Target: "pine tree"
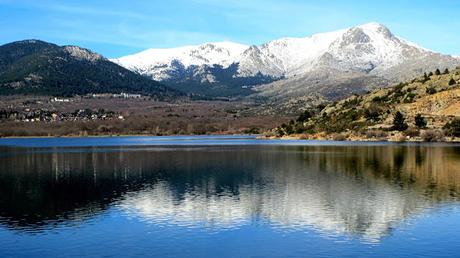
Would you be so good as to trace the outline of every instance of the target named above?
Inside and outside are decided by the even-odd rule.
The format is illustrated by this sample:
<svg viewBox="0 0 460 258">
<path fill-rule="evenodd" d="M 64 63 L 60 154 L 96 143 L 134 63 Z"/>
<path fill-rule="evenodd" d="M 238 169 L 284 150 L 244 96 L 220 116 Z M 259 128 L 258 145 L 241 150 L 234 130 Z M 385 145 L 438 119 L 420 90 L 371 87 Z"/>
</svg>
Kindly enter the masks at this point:
<svg viewBox="0 0 460 258">
<path fill-rule="evenodd" d="M 426 73 L 425 71 L 424 76 L 424 82 L 428 81 L 429 80 L 431 79 L 429 77 Z"/>
<path fill-rule="evenodd" d="M 307 121 L 312 117 L 311 113 L 307 110 L 305 112 L 304 110 L 304 114 L 303 112 L 297 119 L 297 122 L 301 122 L 302 123 Z"/>
<path fill-rule="evenodd" d="M 425 119 L 421 114 L 417 114 L 415 117 L 415 125 L 419 128 L 421 129 L 426 127 L 427 123 Z"/>
<path fill-rule="evenodd" d="M 444 71 L 444 74 L 449 74 L 449 71 L 447 67 Z"/>
<path fill-rule="evenodd" d="M 433 76 L 433 72 L 429 72 L 428 76 L 430 77 Z"/>
<path fill-rule="evenodd" d="M 456 84 L 456 81 L 452 78 L 451 78 L 448 83 L 449 86 Z"/>
<path fill-rule="evenodd" d="M 436 69 L 435 74 L 436 75 L 440 75 L 441 73 L 439 69 Z"/>
<path fill-rule="evenodd" d="M 394 117 L 393 124 L 393 130 L 401 131 L 405 131 L 408 127 L 407 123 L 405 122 L 405 118 L 403 114 L 401 112 L 397 111 Z"/>
</svg>

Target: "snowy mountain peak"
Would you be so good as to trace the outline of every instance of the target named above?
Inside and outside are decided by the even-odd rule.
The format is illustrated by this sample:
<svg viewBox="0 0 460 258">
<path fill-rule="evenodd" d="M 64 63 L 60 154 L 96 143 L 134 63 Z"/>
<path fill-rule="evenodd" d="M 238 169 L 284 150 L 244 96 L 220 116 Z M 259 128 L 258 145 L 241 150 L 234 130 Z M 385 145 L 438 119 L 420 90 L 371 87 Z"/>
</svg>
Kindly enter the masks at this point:
<svg viewBox="0 0 460 258">
<path fill-rule="evenodd" d="M 129 69 L 151 77 L 156 80 L 163 80 L 171 78 L 171 74 L 177 67 L 186 68 L 192 66 L 196 66 L 209 65 L 207 66 L 219 65 L 226 67 L 235 62 L 237 62 L 237 58 L 249 47 L 242 44 L 227 41 L 188 46 L 165 49 L 150 49 L 131 55 L 111 60 Z"/>
<path fill-rule="evenodd" d="M 182 68 L 186 69 L 192 66 L 212 66 L 219 65 L 225 68 L 234 63 L 239 64 L 237 77 L 253 76 L 260 73 L 272 77 L 293 76 L 310 71 L 323 60 L 326 53 L 335 57 L 346 59 L 352 58 L 350 52 L 361 51 L 361 53 L 356 53 L 366 65 L 373 60 L 380 64 L 386 58 L 393 66 L 400 57 L 402 50 L 398 45 L 406 42 L 400 40 L 392 34 L 388 28 L 381 24 L 374 22 L 332 32 L 314 34 L 314 35 L 302 38 L 296 38 L 288 37 L 274 40 L 258 46 L 249 46 L 228 41 L 207 43 L 199 45 L 165 49 L 149 49 L 140 53 L 120 58 L 113 61 L 129 69 L 148 75 L 157 80 L 163 80 L 172 78 L 171 74 Z"/>
<path fill-rule="evenodd" d="M 243 44 L 233 42 L 229 41 L 223 41 L 219 42 L 214 42 L 198 45 L 198 47 L 212 47 L 217 48 L 226 49 L 233 52 L 241 52 L 248 48 L 248 46 Z"/>
<path fill-rule="evenodd" d="M 338 69 L 343 70 L 350 70 L 369 71 L 380 65 L 387 67 L 396 65 L 402 61 L 403 57 L 403 51 L 407 48 L 404 42 L 400 40 L 392 34 L 388 28 L 378 23 L 374 22 L 332 32 L 315 34 L 311 36 L 303 38 L 283 38 L 269 42 L 246 51 L 239 63 L 240 65 L 240 76 L 247 76 L 259 73 L 276 77 L 290 77 L 304 74 L 323 66 L 333 66 Z M 425 51 L 420 48 L 419 51 Z"/>
<path fill-rule="evenodd" d="M 356 26 L 354 26 L 365 30 L 378 31 L 389 31 L 389 29 L 384 25 L 380 23 L 376 22 L 370 22 L 368 23 Z"/>
<path fill-rule="evenodd" d="M 237 81 L 243 85 L 265 83 L 269 80 L 275 80 L 309 75 L 333 71 L 360 73 L 375 76 L 395 76 L 395 71 L 399 71 L 402 64 L 414 64 L 411 71 L 418 71 L 441 64 L 447 60 L 451 63 L 459 60 L 450 56 L 444 56 L 418 46 L 396 36 L 385 26 L 379 23 L 372 22 L 365 24 L 325 33 L 320 33 L 301 38 L 286 37 L 278 39 L 259 45 L 253 45 L 249 46 L 228 41 L 208 43 L 198 45 L 167 49 L 151 49 L 132 55 L 113 60 L 115 62 L 127 68 L 157 80 L 164 80 L 172 82 L 185 82 L 189 80 L 210 83 L 222 83 L 222 77 L 226 80 L 233 77 L 232 85 Z"/>
<path fill-rule="evenodd" d="M 131 64 L 135 65 L 140 63 L 146 65 L 165 63 L 169 63 L 174 60 L 179 60 L 186 66 L 220 63 L 237 56 L 241 54 L 248 46 L 227 41 L 215 42 L 198 45 L 186 46 L 174 48 L 154 48 L 143 51 L 136 54 L 123 57 L 114 60 L 122 64 Z"/>
</svg>

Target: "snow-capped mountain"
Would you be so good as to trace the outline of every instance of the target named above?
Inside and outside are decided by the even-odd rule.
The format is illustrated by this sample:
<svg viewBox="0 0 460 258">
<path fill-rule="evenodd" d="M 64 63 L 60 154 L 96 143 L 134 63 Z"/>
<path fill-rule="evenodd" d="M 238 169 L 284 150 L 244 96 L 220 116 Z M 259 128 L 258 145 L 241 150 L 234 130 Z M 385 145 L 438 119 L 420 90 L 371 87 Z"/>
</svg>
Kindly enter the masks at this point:
<svg viewBox="0 0 460 258">
<path fill-rule="evenodd" d="M 327 65 L 344 70 L 348 70 L 371 71 L 375 69 L 384 70 L 403 62 L 408 53 L 403 53 L 406 51 L 413 51 L 419 54 L 427 54 L 432 52 L 416 46 L 416 45 L 400 39 L 395 36 L 384 26 L 376 23 L 370 23 L 364 25 L 328 33 L 317 34 L 310 37 L 302 38 L 285 38 L 273 41 L 256 48 L 252 48 L 246 52 L 240 62 L 240 72 L 244 74 L 251 74 L 259 72 L 270 74 L 283 75 L 290 77 L 307 73 L 314 70 L 319 66 Z M 262 65 L 261 67 L 254 62 L 259 60 L 267 60 L 269 67 Z"/>
<path fill-rule="evenodd" d="M 247 49 L 246 45 L 230 42 L 218 42 L 216 43 L 208 43 L 196 46 L 189 46 L 167 49 L 149 49 L 133 55 L 122 57 L 113 61 L 129 69 L 151 77 L 156 80 L 162 80 L 173 79 L 177 67 L 186 68 L 193 66 L 199 71 L 201 66 L 212 66 L 219 65 L 225 67 L 238 62 L 240 55 Z"/>
<path fill-rule="evenodd" d="M 370 77 L 381 87 L 394 82 L 437 68 L 448 68 L 460 64 L 459 58 L 436 53 L 393 35 L 387 27 L 377 23 L 369 23 L 363 25 L 331 32 L 317 34 L 303 38 L 283 38 L 257 46 L 250 46 L 229 42 L 222 42 L 168 49 L 151 49 L 132 55 L 111 60 L 133 71 L 167 83 L 192 83 L 209 86 L 216 85 L 238 88 L 275 82 L 267 86 L 259 87 L 259 91 L 268 92 L 278 95 L 282 91 L 295 92 L 295 96 L 307 93 L 302 89 L 311 88 L 312 82 L 333 91 L 334 84 L 352 78 Z M 368 80 L 361 80 L 363 85 Z M 361 84 L 356 89 L 362 90 Z"/>
</svg>

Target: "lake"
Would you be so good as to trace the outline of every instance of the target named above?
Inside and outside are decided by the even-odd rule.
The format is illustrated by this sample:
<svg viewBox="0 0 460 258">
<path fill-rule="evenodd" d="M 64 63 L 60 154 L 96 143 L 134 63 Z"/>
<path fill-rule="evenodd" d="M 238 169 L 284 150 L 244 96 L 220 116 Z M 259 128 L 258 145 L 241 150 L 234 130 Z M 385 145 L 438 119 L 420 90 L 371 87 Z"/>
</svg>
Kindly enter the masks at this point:
<svg viewBox="0 0 460 258">
<path fill-rule="evenodd" d="M 247 136 L 208 136 L 204 137 L 136 137 L 0 139 L 0 257 L 143 257 L 448 257 L 458 257 L 460 250 L 460 144 L 413 144 L 262 140 Z"/>
</svg>

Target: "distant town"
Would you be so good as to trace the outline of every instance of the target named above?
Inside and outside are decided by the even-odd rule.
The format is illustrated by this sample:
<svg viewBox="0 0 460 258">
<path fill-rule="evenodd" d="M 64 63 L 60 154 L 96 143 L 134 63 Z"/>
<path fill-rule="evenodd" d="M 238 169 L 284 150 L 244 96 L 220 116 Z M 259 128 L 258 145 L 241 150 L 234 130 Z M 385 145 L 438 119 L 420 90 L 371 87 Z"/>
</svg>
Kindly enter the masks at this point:
<svg viewBox="0 0 460 258">
<path fill-rule="evenodd" d="M 52 103 L 70 103 L 82 98 L 105 99 L 115 98 L 124 99 L 146 99 L 149 97 L 138 94 L 119 93 L 121 94 L 90 94 L 79 97 L 67 98 L 53 97 L 46 101 L 38 100 L 33 101 L 29 100 L 25 101 L 20 104 L 15 106 L 11 105 L 5 108 L 0 108 L 0 120 L 2 121 L 6 120 L 18 122 L 45 122 L 68 121 L 78 121 L 101 120 L 110 120 L 115 119 L 124 120 L 124 116 L 119 112 L 115 112 L 110 110 L 106 110 L 102 108 L 94 109 L 77 109 L 71 112 L 64 112 L 50 108 L 39 108 L 40 105 Z M 34 105 L 34 108 L 30 108 L 29 105 Z"/>
</svg>

